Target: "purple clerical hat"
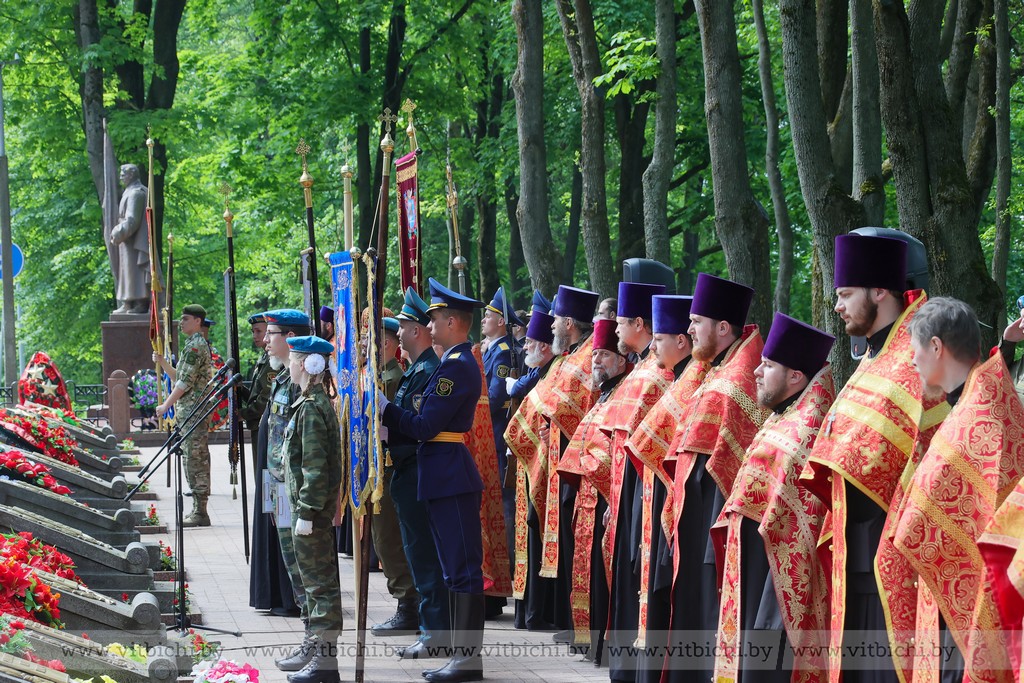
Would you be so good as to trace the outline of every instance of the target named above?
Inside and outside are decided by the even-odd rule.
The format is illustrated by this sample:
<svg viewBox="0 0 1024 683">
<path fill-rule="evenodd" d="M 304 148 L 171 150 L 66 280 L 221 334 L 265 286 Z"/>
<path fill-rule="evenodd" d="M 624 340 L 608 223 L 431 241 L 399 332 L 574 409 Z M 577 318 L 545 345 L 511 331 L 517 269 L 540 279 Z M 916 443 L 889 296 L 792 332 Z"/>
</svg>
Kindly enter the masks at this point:
<svg viewBox="0 0 1024 683">
<path fill-rule="evenodd" d="M 598 304 L 599 296 L 597 292 L 580 289 L 560 284 L 554 303 L 553 311 L 554 315 L 575 319 L 581 321 L 588 322 L 592 320 Z"/>
<path fill-rule="evenodd" d="M 763 347 L 762 356 L 783 366 L 803 372 L 810 379 L 821 370 L 835 341 L 835 337 L 814 327 L 781 313 L 775 313 L 771 329 Z"/>
<path fill-rule="evenodd" d="M 665 285 L 633 282 L 619 282 L 617 302 L 618 306 L 617 316 L 631 319 L 636 318 L 641 318 L 648 320 L 652 318 L 652 297 L 664 293 Z"/>
<path fill-rule="evenodd" d="M 544 343 L 551 344 L 554 338 L 552 327 L 555 318 L 550 314 L 535 310 L 531 315 L 527 329 L 526 338 Z"/>
<path fill-rule="evenodd" d="M 653 333 L 675 335 L 686 333 L 690 324 L 690 312 L 693 296 L 663 295 L 657 295 L 652 298 Z"/>
<path fill-rule="evenodd" d="M 881 288 L 903 292 L 906 288 L 906 279 L 907 243 L 901 240 L 886 237 L 846 234 L 835 237 L 835 248 L 833 284 L 835 288 L 846 287 L 858 287 Z"/>
<path fill-rule="evenodd" d="M 592 350 L 605 350 L 619 354 L 618 345 L 618 338 L 615 331 L 617 325 L 616 321 L 609 319 L 602 318 L 594 321 L 593 340 Z"/>
<path fill-rule="evenodd" d="M 745 285 L 704 273 L 698 273 L 690 314 L 717 320 L 723 320 L 737 326 L 744 326 L 754 292 L 751 288 Z"/>
</svg>

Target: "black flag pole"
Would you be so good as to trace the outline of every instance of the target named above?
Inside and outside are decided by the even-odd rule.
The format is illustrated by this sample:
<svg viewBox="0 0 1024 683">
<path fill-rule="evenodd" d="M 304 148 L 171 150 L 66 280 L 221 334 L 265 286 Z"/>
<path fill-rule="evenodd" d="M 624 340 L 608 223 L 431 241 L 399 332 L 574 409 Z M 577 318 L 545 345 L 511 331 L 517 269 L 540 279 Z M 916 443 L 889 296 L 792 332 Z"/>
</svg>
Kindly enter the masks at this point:
<svg viewBox="0 0 1024 683">
<path fill-rule="evenodd" d="M 305 215 L 308 238 L 308 248 L 302 252 L 302 273 L 304 285 L 308 299 L 309 314 L 313 335 L 321 336 L 321 324 L 319 318 L 319 300 L 315 234 L 312 201 L 312 187 L 315 181 L 308 171 L 307 155 L 311 149 L 304 139 L 300 139 L 296 152 L 302 159 L 302 173 L 298 182 L 303 188 L 305 208 Z"/>
<path fill-rule="evenodd" d="M 229 392 L 229 461 L 231 465 L 231 483 L 233 487 L 232 498 L 236 497 L 236 487 L 238 483 L 238 474 L 237 467 L 241 470 L 243 542 L 245 561 L 249 563 L 250 549 L 248 514 L 248 503 L 243 424 L 242 422 L 239 386 L 235 385 Z M 229 356 L 235 359 L 236 367 L 240 371 L 240 355 L 237 318 L 237 302 L 235 284 L 235 270 L 233 240 L 233 215 L 229 207 L 230 186 L 225 183 L 220 190 L 225 196 L 225 208 L 223 216 L 226 224 L 228 267 L 224 274 L 226 315 Z"/>
</svg>

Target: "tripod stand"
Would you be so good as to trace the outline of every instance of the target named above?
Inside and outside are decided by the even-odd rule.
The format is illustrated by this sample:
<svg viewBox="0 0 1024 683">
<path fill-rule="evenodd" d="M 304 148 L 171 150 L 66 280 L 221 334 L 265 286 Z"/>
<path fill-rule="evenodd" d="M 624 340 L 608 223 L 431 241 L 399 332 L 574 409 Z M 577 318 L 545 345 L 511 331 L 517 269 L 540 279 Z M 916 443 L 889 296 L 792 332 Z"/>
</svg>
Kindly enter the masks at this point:
<svg viewBox="0 0 1024 683">
<path fill-rule="evenodd" d="M 205 626 L 192 625 L 187 611 L 185 585 L 184 512 L 182 448 L 185 441 L 197 428 L 205 428 L 206 419 L 213 411 L 223 396 L 242 380 L 241 374 L 237 374 L 214 391 L 207 391 L 201 401 L 196 404 L 185 420 L 175 426 L 165 443 L 144 470 L 145 476 L 136 487 L 125 496 L 125 501 L 129 500 L 159 467 L 173 455 L 176 461 L 175 494 L 175 541 L 177 548 L 175 583 L 175 593 L 177 600 L 176 629 L 182 637 L 187 635 L 189 628 L 198 628 L 208 631 L 233 635 L 240 638 L 241 632 Z M 216 376 L 210 383 L 215 382 Z"/>
</svg>

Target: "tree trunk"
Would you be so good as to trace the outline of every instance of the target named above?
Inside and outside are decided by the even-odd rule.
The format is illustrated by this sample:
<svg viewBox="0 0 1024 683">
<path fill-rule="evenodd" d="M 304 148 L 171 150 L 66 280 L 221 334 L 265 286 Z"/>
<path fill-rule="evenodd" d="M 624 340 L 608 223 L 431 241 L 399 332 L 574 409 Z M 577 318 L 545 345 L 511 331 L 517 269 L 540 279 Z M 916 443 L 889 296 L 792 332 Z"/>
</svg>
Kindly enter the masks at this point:
<svg viewBox="0 0 1024 683">
<path fill-rule="evenodd" d="M 581 230 L 582 192 L 583 187 L 582 176 L 578 166 L 574 166 L 573 170 L 569 212 L 569 220 L 566 237 L 564 269 L 562 275 L 562 283 L 574 283 L 575 267 Z"/>
<path fill-rule="evenodd" d="M 103 71 L 96 63 L 96 58 L 84 60 L 79 88 L 83 114 L 83 127 L 86 139 L 86 148 L 89 166 L 98 198 L 102 204 L 104 188 L 103 161 L 103 126 L 102 122 L 104 115 L 103 98 L 104 94 Z M 99 28 L 96 0 L 80 0 L 77 6 L 75 26 L 78 44 L 82 54 L 89 54 L 101 38 Z"/>
<path fill-rule="evenodd" d="M 758 68 L 765 112 L 767 140 L 766 144 L 765 163 L 773 206 L 776 230 L 779 246 L 779 260 L 774 297 L 774 310 L 788 314 L 793 273 L 793 233 L 785 197 L 785 191 L 779 166 L 779 121 L 771 69 L 771 48 L 765 23 L 762 0 L 753 0 L 752 4 L 759 49 Z"/>
<path fill-rule="evenodd" d="M 517 67 L 511 81 L 515 99 L 520 170 L 520 194 L 516 216 L 521 232 L 524 256 L 533 286 L 550 296 L 557 290 L 562 264 L 561 256 L 554 245 L 548 217 L 549 197 L 546 145 L 544 134 L 544 73 L 543 42 L 544 34 L 542 0 L 513 0 L 512 11 L 517 37 Z"/>
<path fill-rule="evenodd" d="M 883 227 L 885 208 L 884 182 L 882 178 L 882 136 L 879 101 L 878 65 L 872 23 L 871 0 L 850 0 L 853 91 L 853 172 L 852 195 L 863 204 L 867 225 Z"/>
<path fill-rule="evenodd" d="M 359 211 L 359 223 L 357 245 L 362 249 L 368 247 L 376 212 L 373 205 L 374 188 L 371 155 L 370 126 L 362 116 L 357 124 L 356 137 L 357 174 L 356 180 Z M 370 27 L 361 27 L 359 33 L 359 72 L 362 77 L 359 81 L 361 89 L 368 80 L 371 68 L 371 36 Z M 364 92 L 365 101 L 370 101 L 368 94 Z"/>
<path fill-rule="evenodd" d="M 655 29 L 656 51 L 660 67 L 656 83 L 655 128 L 652 159 L 643 174 L 643 213 L 646 257 L 671 266 L 671 254 L 667 216 L 667 197 L 674 167 L 675 131 L 677 113 L 676 82 L 676 21 L 673 0 L 655 0 Z"/>
<path fill-rule="evenodd" d="M 529 279 L 524 279 L 521 274 L 526 265 L 519 222 L 516 214 L 519 201 L 519 197 L 515 190 L 514 179 L 510 177 L 505 180 L 505 200 L 506 216 L 509 222 L 510 230 L 510 244 L 508 265 L 510 274 L 509 281 L 510 289 L 514 292 L 519 292 L 530 285 Z M 528 304 L 525 308 L 529 310 Z"/>
<path fill-rule="evenodd" d="M 1005 295 L 1007 284 L 1007 265 L 1011 234 L 1011 215 L 1008 209 L 1012 170 L 1010 131 L 1010 48 L 1007 0 L 995 0 L 994 11 L 994 26 L 997 60 L 995 98 L 996 154 L 997 158 L 996 217 L 996 234 L 992 260 L 992 277 Z M 997 329 L 1001 329 L 1005 321 L 1001 316 Z M 1000 313 L 1006 314 L 1001 306 Z"/>
<path fill-rule="evenodd" d="M 945 79 L 946 96 L 951 112 L 953 129 L 959 140 L 964 121 L 963 102 L 973 64 L 978 25 L 982 10 L 982 0 L 959 0 L 953 37 Z"/>
<path fill-rule="evenodd" d="M 852 78 L 848 65 L 848 2 L 844 0 L 818 0 L 816 7 L 817 54 L 822 97 L 826 114 L 834 168 L 841 186 L 849 194 L 852 184 Z"/>
<path fill-rule="evenodd" d="M 641 95 L 650 91 L 650 84 L 644 83 L 639 86 L 634 96 L 618 95 L 614 102 L 616 128 L 620 151 L 619 186 L 618 206 L 619 214 L 619 232 L 617 260 L 620 264 L 625 259 L 644 255 L 644 239 L 645 241 L 642 179 L 649 160 L 644 154 L 645 134 L 650 105 L 641 100 Z"/>
<path fill-rule="evenodd" d="M 714 190 L 715 222 L 719 240 L 722 244 L 730 277 L 753 288 L 755 293 L 749 319 L 766 329 L 771 317 L 771 295 L 767 217 L 753 195 L 749 182 L 742 110 L 741 77 L 733 2 L 724 0 L 697 0 L 695 4 L 699 20 L 705 72 L 705 106 Z"/>
<path fill-rule="evenodd" d="M 582 225 L 584 246 L 590 277 L 590 286 L 603 297 L 612 296 L 617 290 L 618 279 L 611 258 L 606 192 L 605 131 L 605 102 L 593 85 L 593 80 L 602 73 L 596 38 L 596 30 L 589 0 L 557 0 L 556 6 L 560 19 L 581 104 L 580 116 L 581 125 L 580 169 L 582 176 Z"/>
<path fill-rule="evenodd" d="M 935 294 L 957 296 L 972 305 L 983 323 L 996 327 L 1002 306 L 999 289 L 988 274 L 977 230 L 977 207 L 965 166 L 953 111 L 958 105 L 950 105 L 943 87 L 938 51 L 942 6 L 916 5 L 913 21 L 909 20 L 901 1 L 887 7 L 874 5 L 875 29 L 881 88 L 882 116 L 892 157 L 901 225 L 919 229 L 928 250 L 932 289 Z M 994 334 L 983 334 L 984 343 L 994 342 Z"/>
<path fill-rule="evenodd" d="M 497 200 L 494 171 L 483 160 L 477 159 L 480 170 L 479 187 L 476 197 L 479 229 L 477 238 L 478 268 L 480 291 L 485 297 L 490 296 L 501 284 L 496 256 Z M 483 71 L 483 82 L 487 83 L 488 90 L 477 104 L 476 143 L 474 147 L 477 154 L 497 145 L 501 127 L 501 111 L 505 90 L 504 79 L 489 59 L 490 47 L 486 39 L 481 45 L 481 55 Z"/>
<path fill-rule="evenodd" d="M 812 290 L 816 295 L 812 306 L 813 324 L 842 340 L 834 347 L 830 358 L 839 383 L 845 382 L 853 366 L 842 321 L 828 306 L 833 288 L 835 237 L 864 225 L 863 208 L 843 190 L 836 180 L 827 130 L 827 116 L 820 96 L 821 86 L 815 59 L 816 29 L 814 23 L 814 0 L 780 0 L 780 23 L 783 41 L 784 74 L 791 130 L 802 194 L 814 234 Z"/>
</svg>

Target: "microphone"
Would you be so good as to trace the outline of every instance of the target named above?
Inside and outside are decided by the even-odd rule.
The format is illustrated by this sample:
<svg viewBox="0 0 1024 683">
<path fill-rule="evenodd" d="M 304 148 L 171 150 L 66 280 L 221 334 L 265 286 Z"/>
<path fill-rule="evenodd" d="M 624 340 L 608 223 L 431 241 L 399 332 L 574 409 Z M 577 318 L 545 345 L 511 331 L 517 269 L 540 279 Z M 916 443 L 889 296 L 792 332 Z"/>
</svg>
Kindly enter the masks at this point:
<svg viewBox="0 0 1024 683">
<path fill-rule="evenodd" d="M 224 364 L 217 372 L 214 377 L 214 380 L 218 379 L 226 374 L 235 367 L 236 363 L 235 359 L 229 357 Z"/>
</svg>

